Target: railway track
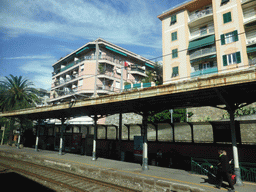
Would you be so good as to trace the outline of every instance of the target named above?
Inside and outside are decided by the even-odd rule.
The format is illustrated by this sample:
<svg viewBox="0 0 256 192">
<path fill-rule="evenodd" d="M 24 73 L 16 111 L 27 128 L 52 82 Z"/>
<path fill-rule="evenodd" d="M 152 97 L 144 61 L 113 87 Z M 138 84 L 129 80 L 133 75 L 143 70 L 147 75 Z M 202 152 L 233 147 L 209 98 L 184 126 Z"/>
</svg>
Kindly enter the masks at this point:
<svg viewBox="0 0 256 192">
<path fill-rule="evenodd" d="M 68 172 L 40 165 L 11 158 L 5 157 L 0 156 L 0 167 L 11 170 L 18 173 L 35 178 L 38 180 L 45 181 L 54 185 L 61 186 L 62 190 L 65 189 L 66 191 L 89 192 L 93 191 L 94 192 L 111 192 L 115 191 L 130 192 L 134 192 L 138 190 L 131 189 L 113 184 L 97 180 L 83 176 Z"/>
</svg>

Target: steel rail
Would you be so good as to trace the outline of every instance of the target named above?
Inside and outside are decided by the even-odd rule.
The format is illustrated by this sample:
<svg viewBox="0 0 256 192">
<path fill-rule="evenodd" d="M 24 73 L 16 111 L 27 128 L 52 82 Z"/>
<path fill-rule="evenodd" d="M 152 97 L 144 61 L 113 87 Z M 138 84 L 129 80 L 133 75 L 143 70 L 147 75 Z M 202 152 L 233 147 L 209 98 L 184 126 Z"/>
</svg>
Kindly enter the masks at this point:
<svg viewBox="0 0 256 192">
<path fill-rule="evenodd" d="M 16 172 L 22 173 L 36 178 L 42 180 L 46 181 L 70 190 L 73 191 L 83 192 L 84 191 L 88 192 L 92 190 L 88 190 L 82 189 L 81 188 L 73 186 L 70 184 L 63 182 L 57 181 L 54 179 L 45 176 L 44 177 L 42 172 L 45 171 L 50 171 L 54 176 L 56 173 L 56 177 L 60 176 L 63 177 L 68 177 L 73 180 L 74 180 L 75 183 L 76 180 L 85 181 L 85 186 L 89 183 L 94 185 L 97 186 L 111 190 L 117 191 L 132 192 L 139 191 L 134 189 L 133 189 L 106 182 L 79 175 L 65 171 L 57 169 L 52 168 L 45 166 L 33 163 L 20 160 L 7 157 L 4 157 L 0 156 L 0 161 L 3 159 L 4 160 L 10 161 L 18 163 L 18 166 L 26 165 L 30 167 L 28 168 L 31 169 L 36 168 L 37 170 L 42 169 L 41 173 L 42 175 L 34 173 L 32 171 L 28 171 L 25 167 L 21 168 L 16 167 L 9 165 L 0 162 L 0 167 L 1 166 L 12 170 Z"/>
</svg>

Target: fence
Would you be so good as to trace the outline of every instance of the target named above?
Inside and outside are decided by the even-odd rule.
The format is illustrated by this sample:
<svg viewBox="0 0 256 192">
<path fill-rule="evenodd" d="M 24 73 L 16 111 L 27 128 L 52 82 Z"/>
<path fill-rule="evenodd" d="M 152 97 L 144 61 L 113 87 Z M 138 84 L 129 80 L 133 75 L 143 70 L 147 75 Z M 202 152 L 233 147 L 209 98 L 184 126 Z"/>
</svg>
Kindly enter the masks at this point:
<svg viewBox="0 0 256 192">
<path fill-rule="evenodd" d="M 215 166 L 216 164 L 217 166 L 218 161 L 213 159 L 205 159 L 195 158 L 191 158 L 191 172 L 203 175 L 208 175 L 209 173 L 215 175 L 217 174 L 217 167 Z M 256 182 L 256 163 L 252 163 L 240 162 L 241 178 L 245 181 Z M 231 164 L 231 170 L 234 170 L 234 166 L 235 165 Z M 211 165 L 214 165 L 214 167 L 212 168 L 214 169 L 209 170 Z"/>
</svg>

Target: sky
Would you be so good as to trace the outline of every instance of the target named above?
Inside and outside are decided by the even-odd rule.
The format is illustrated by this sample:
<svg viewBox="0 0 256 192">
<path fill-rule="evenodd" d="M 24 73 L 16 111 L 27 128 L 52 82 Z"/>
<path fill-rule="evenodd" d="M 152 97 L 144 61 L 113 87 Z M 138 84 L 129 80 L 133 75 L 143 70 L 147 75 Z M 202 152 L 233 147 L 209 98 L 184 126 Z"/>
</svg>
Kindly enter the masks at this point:
<svg viewBox="0 0 256 192">
<path fill-rule="evenodd" d="M 15 76 L 21 76 L 33 82 L 36 88 L 42 88 L 50 91 L 52 74 L 53 69 L 51 65 L 58 60 L 89 42 L 101 38 L 153 61 L 158 61 L 163 59 L 153 59 L 162 55 L 162 30 L 161 21 L 156 17 L 165 11 L 176 5 L 184 2 L 186 0 L 64 0 L 0 0 L 0 81 L 11 74 Z"/>
</svg>

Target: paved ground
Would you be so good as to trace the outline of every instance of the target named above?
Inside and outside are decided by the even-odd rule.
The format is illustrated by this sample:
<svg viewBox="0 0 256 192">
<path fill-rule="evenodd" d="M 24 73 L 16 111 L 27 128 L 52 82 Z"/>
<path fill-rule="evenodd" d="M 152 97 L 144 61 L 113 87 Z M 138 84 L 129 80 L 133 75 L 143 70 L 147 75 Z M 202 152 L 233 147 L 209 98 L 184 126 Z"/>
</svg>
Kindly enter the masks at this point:
<svg viewBox="0 0 256 192">
<path fill-rule="evenodd" d="M 50 162 L 58 162 L 63 164 L 63 166 L 70 166 L 76 164 L 80 166 L 104 169 L 105 170 L 114 170 L 121 173 L 128 175 L 150 178 L 156 180 L 162 180 L 180 184 L 188 185 L 193 187 L 197 187 L 205 190 L 206 191 L 215 192 L 227 191 L 227 188 L 216 189 L 214 184 L 208 182 L 208 178 L 206 176 L 191 174 L 186 171 L 177 169 L 165 168 L 153 166 L 149 166 L 149 170 L 143 172 L 140 164 L 124 162 L 112 160 L 107 159 L 99 158 L 95 161 L 91 161 L 91 157 L 72 154 L 67 153 L 63 155 L 59 155 L 57 151 L 53 151 L 41 150 L 38 152 L 31 148 L 18 149 L 14 147 L 6 146 L 0 146 L 0 151 L 20 154 L 29 155 L 42 158 Z M 235 186 L 235 191 L 240 192 L 256 192 L 256 183 L 244 182 L 244 186 Z"/>
</svg>

